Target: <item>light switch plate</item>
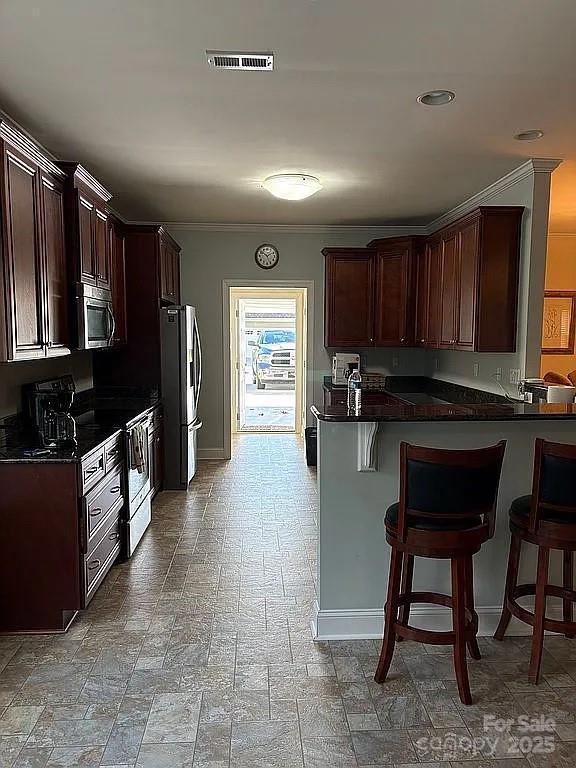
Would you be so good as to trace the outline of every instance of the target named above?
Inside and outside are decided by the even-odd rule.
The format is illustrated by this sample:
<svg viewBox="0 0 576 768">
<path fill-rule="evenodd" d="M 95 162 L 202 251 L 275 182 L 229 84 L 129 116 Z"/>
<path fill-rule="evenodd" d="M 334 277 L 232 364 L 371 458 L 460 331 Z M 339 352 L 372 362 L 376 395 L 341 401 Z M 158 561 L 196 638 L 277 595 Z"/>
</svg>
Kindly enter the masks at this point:
<svg viewBox="0 0 576 768">
<path fill-rule="evenodd" d="M 509 380 L 510 384 L 518 384 L 520 381 L 521 370 L 519 369 L 512 369 L 511 367 L 510 371 Z"/>
<path fill-rule="evenodd" d="M 479 375 L 479 365 L 478 363 L 474 363 L 473 366 L 473 375 L 474 377 L 478 377 Z"/>
<path fill-rule="evenodd" d="M 502 368 L 500 367 L 498 367 L 495 372 L 495 374 L 494 376 L 497 381 L 501 381 L 502 377 Z"/>
</svg>

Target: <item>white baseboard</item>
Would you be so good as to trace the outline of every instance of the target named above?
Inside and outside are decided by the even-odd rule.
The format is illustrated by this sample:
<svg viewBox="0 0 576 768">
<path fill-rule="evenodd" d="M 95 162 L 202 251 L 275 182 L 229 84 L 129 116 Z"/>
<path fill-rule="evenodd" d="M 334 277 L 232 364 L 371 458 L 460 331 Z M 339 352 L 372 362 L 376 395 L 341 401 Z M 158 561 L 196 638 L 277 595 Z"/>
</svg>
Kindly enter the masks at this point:
<svg viewBox="0 0 576 768">
<path fill-rule="evenodd" d="M 198 449 L 197 454 L 198 460 L 225 460 L 231 458 L 226 455 L 226 450 L 222 447 L 219 448 L 203 448 Z"/>
<path fill-rule="evenodd" d="M 311 622 L 311 626 L 314 639 L 318 641 L 368 639 L 381 639 L 383 628 L 383 609 L 352 609 L 320 610 L 316 602 Z M 410 625 L 429 630 L 444 631 L 452 629 L 451 611 L 447 608 L 431 606 L 414 606 L 411 611 Z M 501 613 L 501 606 L 476 607 L 479 619 L 478 636 L 492 636 L 497 628 Z M 514 637 L 531 635 L 533 629 L 528 625 L 517 620 L 513 616 L 506 634 Z M 548 618 L 561 618 L 560 609 L 548 608 Z"/>
</svg>

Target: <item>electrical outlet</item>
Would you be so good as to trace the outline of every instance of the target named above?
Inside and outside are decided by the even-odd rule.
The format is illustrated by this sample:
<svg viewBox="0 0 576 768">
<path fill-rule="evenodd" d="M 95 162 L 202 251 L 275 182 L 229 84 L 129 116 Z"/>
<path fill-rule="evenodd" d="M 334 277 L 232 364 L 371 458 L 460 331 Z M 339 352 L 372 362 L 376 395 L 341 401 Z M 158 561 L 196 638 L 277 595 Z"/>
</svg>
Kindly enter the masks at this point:
<svg viewBox="0 0 576 768">
<path fill-rule="evenodd" d="M 474 377 L 478 377 L 479 375 L 479 365 L 478 363 L 474 363 L 473 366 L 473 375 Z"/>
<path fill-rule="evenodd" d="M 502 377 L 502 368 L 500 367 L 498 367 L 495 372 L 494 376 L 497 381 L 501 381 Z"/>
<path fill-rule="evenodd" d="M 399 359 L 397 356 L 393 356 L 392 359 L 392 366 L 393 368 L 397 368 L 399 365 Z"/>
<path fill-rule="evenodd" d="M 510 369 L 510 371 L 509 380 L 510 384 L 516 385 L 520 382 L 521 370 L 519 369 Z"/>
</svg>

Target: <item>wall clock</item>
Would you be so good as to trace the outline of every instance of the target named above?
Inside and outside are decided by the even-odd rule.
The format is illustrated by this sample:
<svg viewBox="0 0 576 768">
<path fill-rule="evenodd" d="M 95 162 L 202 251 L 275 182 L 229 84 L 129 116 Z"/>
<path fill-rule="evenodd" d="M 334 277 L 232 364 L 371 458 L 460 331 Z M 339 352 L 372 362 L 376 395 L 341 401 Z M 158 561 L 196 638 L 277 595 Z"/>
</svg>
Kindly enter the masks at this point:
<svg viewBox="0 0 576 768">
<path fill-rule="evenodd" d="M 270 244 L 262 244 L 256 249 L 255 258 L 257 265 L 263 269 L 271 269 L 277 265 L 279 260 L 279 252 L 277 248 Z"/>
</svg>

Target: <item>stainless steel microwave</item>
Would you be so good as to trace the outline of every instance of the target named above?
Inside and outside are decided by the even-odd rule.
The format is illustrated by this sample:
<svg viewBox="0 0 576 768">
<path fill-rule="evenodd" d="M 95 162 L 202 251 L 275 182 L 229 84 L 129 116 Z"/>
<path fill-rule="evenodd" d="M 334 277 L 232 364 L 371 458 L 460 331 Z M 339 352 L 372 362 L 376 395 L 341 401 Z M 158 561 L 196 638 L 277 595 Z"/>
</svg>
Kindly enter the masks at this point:
<svg viewBox="0 0 576 768">
<path fill-rule="evenodd" d="M 77 294 L 78 328 L 78 349 L 90 349 L 108 347 L 112 347 L 115 330 L 115 322 L 110 291 L 82 284 L 79 284 Z"/>
</svg>

